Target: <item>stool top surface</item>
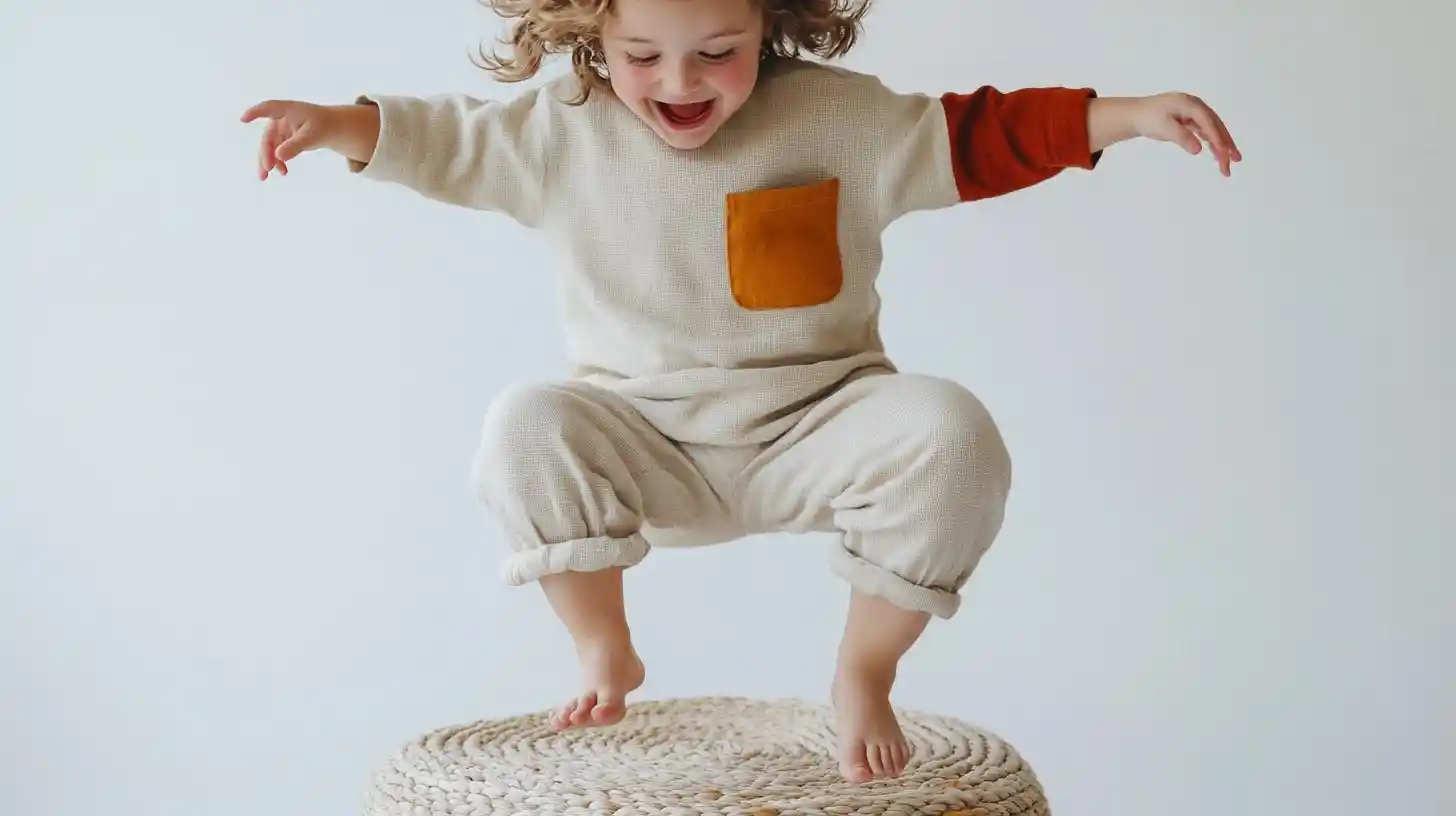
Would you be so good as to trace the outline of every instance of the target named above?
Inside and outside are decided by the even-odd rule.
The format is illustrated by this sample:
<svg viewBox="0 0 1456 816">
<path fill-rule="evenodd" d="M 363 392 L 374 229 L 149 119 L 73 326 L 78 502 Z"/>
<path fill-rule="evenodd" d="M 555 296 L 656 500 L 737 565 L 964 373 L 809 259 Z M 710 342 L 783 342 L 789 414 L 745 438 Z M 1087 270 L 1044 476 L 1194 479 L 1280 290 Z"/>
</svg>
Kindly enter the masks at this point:
<svg viewBox="0 0 1456 816">
<path fill-rule="evenodd" d="M 1010 744 L 966 722 L 925 712 L 897 711 L 912 754 L 907 771 L 898 778 L 850 784 L 838 774 L 832 710 L 803 701 L 714 697 L 635 702 L 618 725 L 556 733 L 541 713 L 435 729 L 406 744 L 372 776 L 365 797 L 365 816 L 487 816 L 550 814 L 572 816 L 864 816 L 927 814 L 935 816 L 1046 816 L 1050 811 L 1035 773 Z"/>
</svg>

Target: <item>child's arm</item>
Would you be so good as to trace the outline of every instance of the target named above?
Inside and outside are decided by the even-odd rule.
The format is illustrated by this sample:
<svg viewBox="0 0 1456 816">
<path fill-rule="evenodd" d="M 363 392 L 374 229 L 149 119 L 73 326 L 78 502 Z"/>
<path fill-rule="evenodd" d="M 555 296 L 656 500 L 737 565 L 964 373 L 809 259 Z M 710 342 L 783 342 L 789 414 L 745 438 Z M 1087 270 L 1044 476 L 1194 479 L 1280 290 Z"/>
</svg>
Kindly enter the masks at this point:
<svg viewBox="0 0 1456 816">
<path fill-rule="evenodd" d="M 1202 100 L 1181 93 L 1139 98 L 1099 98 L 1090 89 L 1034 88 L 1004 93 L 986 86 L 970 95 L 947 94 L 942 99 L 951 132 L 952 159 L 963 201 L 1008 194 L 1048 179 L 1069 168 L 1092 169 L 1108 147 L 1140 136 L 1175 143 L 1194 155 L 1202 151 L 1202 141 L 1208 141 L 1224 175 L 1230 175 L 1229 164 L 1242 159 L 1221 119 Z"/>
<path fill-rule="evenodd" d="M 242 116 L 244 122 L 270 119 L 260 147 L 258 173 L 265 180 L 275 169 L 286 176 L 289 161 L 308 150 L 327 149 L 346 158 L 350 170 L 373 179 L 400 184 L 432 199 L 461 206 L 503 212 L 528 225 L 538 221 L 545 201 L 549 159 L 561 151 L 557 128 L 553 127 L 554 108 L 542 91 L 534 91 L 507 102 L 485 101 L 459 95 L 422 98 L 398 96 L 361 97 L 356 104 L 327 106 L 279 99 L 255 105 Z"/>
<path fill-rule="evenodd" d="M 948 93 L 937 97 L 896 93 L 876 85 L 874 107 L 860 116 L 873 124 L 878 143 L 880 185 L 885 223 L 911 212 L 1003 196 L 1037 185 L 1071 168 L 1090 170 L 1098 165 L 1104 149 L 1137 136 L 1172 142 L 1195 154 L 1208 142 L 1223 174 L 1243 157 L 1218 115 L 1197 98 L 1181 93 L 1139 98 L 1100 98 L 1092 89 L 1059 87 L 1029 88 L 1004 92 L 988 85 L 968 93 Z"/>
</svg>

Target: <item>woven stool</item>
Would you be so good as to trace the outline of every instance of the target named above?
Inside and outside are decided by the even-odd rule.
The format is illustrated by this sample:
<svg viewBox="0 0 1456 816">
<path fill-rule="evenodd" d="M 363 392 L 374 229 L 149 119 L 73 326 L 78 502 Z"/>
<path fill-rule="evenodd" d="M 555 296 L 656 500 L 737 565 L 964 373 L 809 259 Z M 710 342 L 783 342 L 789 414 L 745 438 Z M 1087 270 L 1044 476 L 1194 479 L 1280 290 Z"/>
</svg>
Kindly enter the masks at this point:
<svg viewBox="0 0 1456 816">
<path fill-rule="evenodd" d="M 373 774 L 365 797 L 365 816 L 743 816 L 861 816 L 930 814 L 934 816 L 1046 816 L 1050 810 L 1034 772 L 1011 745 L 966 723 L 937 715 L 899 711 L 912 754 L 907 771 L 899 778 L 859 784 L 846 782 L 838 775 L 831 710 L 799 701 L 756 701 L 731 697 L 634 702 L 622 724 L 555 734 L 541 715 L 481 722 L 433 731 L 406 745 Z"/>
</svg>

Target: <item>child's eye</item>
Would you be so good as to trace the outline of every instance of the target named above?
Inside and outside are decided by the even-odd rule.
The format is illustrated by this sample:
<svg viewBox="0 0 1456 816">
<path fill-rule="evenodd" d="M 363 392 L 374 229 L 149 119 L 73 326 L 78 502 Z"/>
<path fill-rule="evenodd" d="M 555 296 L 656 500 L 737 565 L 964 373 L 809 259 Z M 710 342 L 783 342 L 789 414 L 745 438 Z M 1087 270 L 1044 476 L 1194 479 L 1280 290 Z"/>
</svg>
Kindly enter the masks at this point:
<svg viewBox="0 0 1456 816">
<path fill-rule="evenodd" d="M 732 48 L 718 53 L 701 53 L 701 56 L 707 60 L 716 62 L 728 59 L 736 53 L 737 48 Z"/>
<path fill-rule="evenodd" d="M 643 57 L 627 54 L 626 56 L 629 63 L 636 65 L 649 65 L 657 60 L 656 56 Z"/>
</svg>

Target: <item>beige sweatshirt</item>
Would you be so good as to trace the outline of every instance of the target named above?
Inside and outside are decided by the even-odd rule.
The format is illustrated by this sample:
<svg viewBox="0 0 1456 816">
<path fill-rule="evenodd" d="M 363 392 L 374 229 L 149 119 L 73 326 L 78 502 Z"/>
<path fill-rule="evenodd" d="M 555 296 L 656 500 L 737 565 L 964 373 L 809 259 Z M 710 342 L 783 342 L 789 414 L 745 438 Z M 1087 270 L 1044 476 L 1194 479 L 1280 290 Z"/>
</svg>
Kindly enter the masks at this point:
<svg viewBox="0 0 1456 816">
<path fill-rule="evenodd" d="M 768 441 L 787 431 L 809 405 L 857 375 L 894 370 L 878 331 L 882 231 L 900 216 L 1022 189 L 1070 168 L 1096 165 L 1087 143 L 1085 89 L 1029 89 L 1003 94 L 990 87 L 941 97 L 894 92 L 873 77 L 820 63 L 786 61 L 766 69 L 750 99 L 707 145 L 692 152 L 673 149 L 608 92 L 597 90 L 579 107 L 566 102 L 576 91 L 575 77 L 563 77 L 502 103 L 456 95 L 432 97 L 363 96 L 381 111 L 381 136 L 370 162 L 350 165 L 365 177 L 401 184 L 437 201 L 506 214 L 527 227 L 544 230 L 565 252 L 561 296 L 571 375 L 621 393 L 667 436 L 680 442 L 728 445 Z"/>
</svg>

